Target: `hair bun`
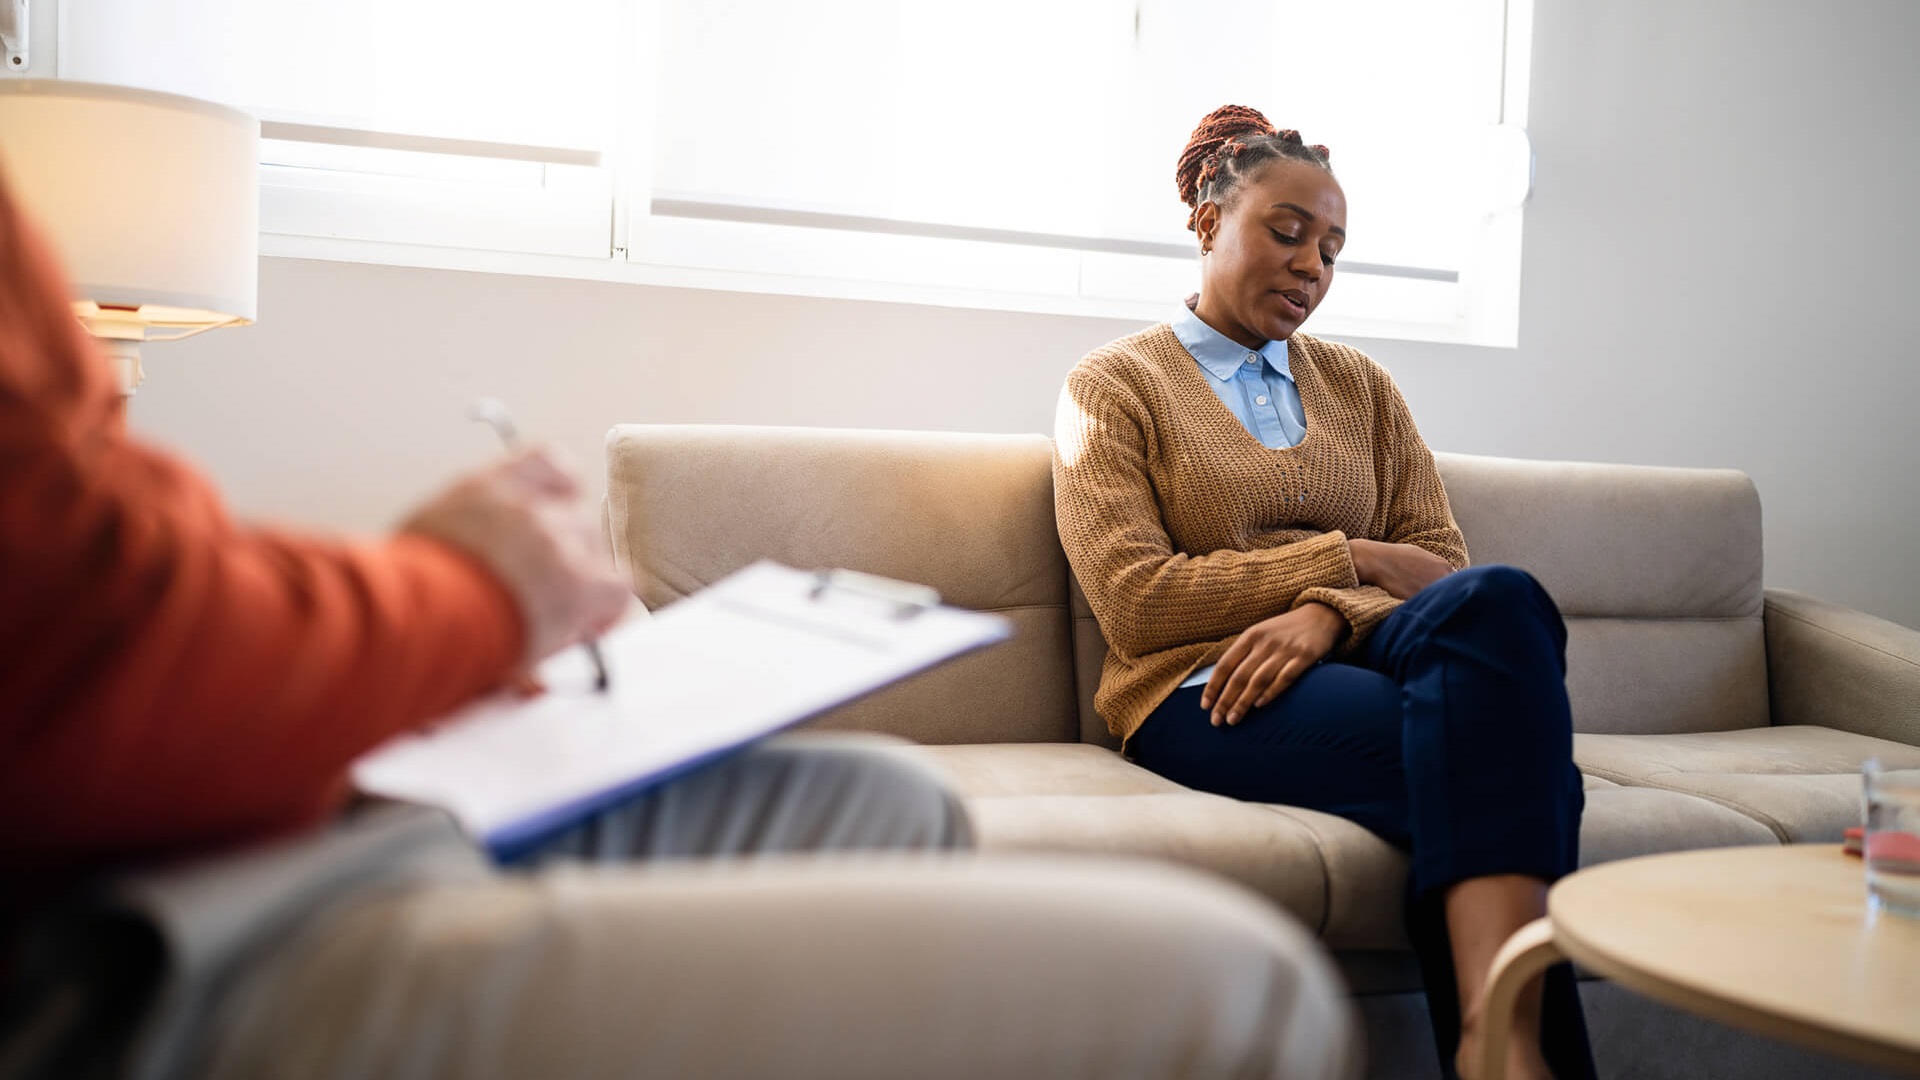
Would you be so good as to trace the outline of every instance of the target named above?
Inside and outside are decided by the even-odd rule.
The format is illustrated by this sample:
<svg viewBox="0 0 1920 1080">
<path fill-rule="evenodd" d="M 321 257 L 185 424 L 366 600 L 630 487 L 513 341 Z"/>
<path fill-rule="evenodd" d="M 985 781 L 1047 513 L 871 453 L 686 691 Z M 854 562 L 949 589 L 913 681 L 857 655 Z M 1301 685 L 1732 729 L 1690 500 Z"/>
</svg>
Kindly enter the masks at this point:
<svg viewBox="0 0 1920 1080">
<path fill-rule="evenodd" d="M 1196 207 L 1204 166 L 1227 140 L 1243 135 L 1272 136 L 1282 134 L 1263 114 L 1252 108 L 1236 105 L 1224 105 L 1208 114 L 1193 131 L 1176 167 L 1176 182 L 1181 199 L 1189 207 Z"/>
</svg>

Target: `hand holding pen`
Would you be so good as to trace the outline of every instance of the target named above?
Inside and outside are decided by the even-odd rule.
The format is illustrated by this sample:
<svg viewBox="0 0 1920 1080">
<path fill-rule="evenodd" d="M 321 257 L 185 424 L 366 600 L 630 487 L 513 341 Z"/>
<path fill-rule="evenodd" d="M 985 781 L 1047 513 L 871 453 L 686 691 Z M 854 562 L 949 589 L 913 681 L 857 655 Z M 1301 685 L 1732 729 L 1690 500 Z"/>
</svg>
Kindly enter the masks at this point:
<svg viewBox="0 0 1920 1080">
<path fill-rule="evenodd" d="M 582 506 L 579 480 L 546 448 L 520 448 L 510 420 L 497 402 L 477 403 L 472 414 L 494 426 L 511 447 L 509 457 L 461 479 L 414 512 L 401 526 L 403 531 L 429 536 L 466 552 L 488 568 L 518 603 L 524 629 L 524 661 L 528 666 L 569 645 L 585 642 L 594 656 L 598 689 L 606 689 L 605 667 L 591 641 L 621 618 L 632 598 L 630 587 L 615 571 L 605 551 L 602 530 Z"/>
</svg>

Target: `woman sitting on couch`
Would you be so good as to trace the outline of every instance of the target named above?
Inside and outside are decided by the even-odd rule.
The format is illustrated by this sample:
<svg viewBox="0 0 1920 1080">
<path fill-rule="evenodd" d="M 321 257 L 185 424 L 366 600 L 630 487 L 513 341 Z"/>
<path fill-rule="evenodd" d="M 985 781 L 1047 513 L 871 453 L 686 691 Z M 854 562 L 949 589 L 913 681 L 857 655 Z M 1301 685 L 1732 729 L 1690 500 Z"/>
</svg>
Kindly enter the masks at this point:
<svg viewBox="0 0 1920 1080">
<path fill-rule="evenodd" d="M 1583 790 L 1571 757 L 1571 721 L 1564 681 L 1565 628 L 1554 602 L 1527 573 L 1504 566 L 1472 568 L 1431 456 L 1389 374 L 1358 350 L 1297 332 L 1328 291 L 1346 234 L 1346 202 L 1322 148 L 1246 109 L 1227 105 L 1204 118 L 1178 161 L 1177 180 L 1200 251 L 1202 290 L 1164 322 L 1094 350 L 1069 373 L 1056 422 L 1056 509 L 1062 541 L 1110 646 L 1096 704 L 1134 761 L 1181 784 L 1238 798 L 1306 807 L 1345 816 L 1412 854 L 1408 928 L 1422 962 L 1442 1065 L 1477 1066 L 1477 1002 L 1496 950 L 1512 932 L 1545 912 L 1546 885 L 1575 868 Z M 1508 1074 L 1590 1076 L 1593 1070 L 1571 971 L 1561 964 L 1521 1002 Z"/>
</svg>

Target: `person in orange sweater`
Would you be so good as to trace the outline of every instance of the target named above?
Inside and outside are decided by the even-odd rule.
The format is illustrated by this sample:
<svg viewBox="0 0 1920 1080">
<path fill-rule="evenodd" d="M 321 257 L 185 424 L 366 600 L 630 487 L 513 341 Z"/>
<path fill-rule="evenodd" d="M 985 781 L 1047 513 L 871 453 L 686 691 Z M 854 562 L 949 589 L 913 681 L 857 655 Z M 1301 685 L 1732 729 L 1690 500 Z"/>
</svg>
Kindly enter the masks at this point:
<svg viewBox="0 0 1920 1080">
<path fill-rule="evenodd" d="M 230 517 L 212 485 L 183 462 L 126 434 L 111 374 L 74 317 L 52 255 L 0 186 L 0 657 L 0 917 L 17 954 L 39 908 L 66 914 L 104 878 L 319 830 L 347 803 L 349 763 L 386 738 L 439 716 L 555 651 L 604 631 L 631 603 L 630 587 L 614 572 L 573 478 L 546 448 L 521 452 L 456 482 L 412 513 L 390 539 L 354 544 L 244 526 Z M 762 750 L 550 840 L 547 854 L 603 857 L 846 848 L 960 846 L 968 835 L 963 812 L 928 774 L 864 748 L 785 743 Z M 380 876 L 391 853 L 378 842 L 316 857 Z M 34 956 L 35 997 L 66 978 L 61 957 Z M 848 818 L 857 794 L 891 815 L 862 825 Z M 334 892 L 301 884 L 299 907 L 323 908 Z M 245 951 L 244 932 L 212 943 L 221 957 Z M 378 831 L 418 834 L 418 821 L 384 822 Z M 241 927 L 290 913 L 247 911 Z M 65 1073 L 74 1061 L 52 1056 L 46 1068 Z"/>
<path fill-rule="evenodd" d="M 678 1075 L 883 1076 L 1155 1075 L 1345 1077 L 1354 1071 L 1357 1040 L 1335 976 L 1305 934 L 1255 900 L 1176 871 L 915 860 L 737 863 L 724 856 L 963 847 L 971 835 L 960 803 L 922 768 L 876 737 L 799 736 L 771 741 L 663 786 L 553 839 L 528 873 L 494 869 L 438 813 L 394 805 L 343 809 L 348 763 L 386 737 L 425 722 L 615 620 L 630 602 L 566 471 L 538 449 L 480 470 L 431 499 L 385 541 L 346 544 L 236 523 L 210 483 L 180 461 L 125 434 L 110 371 L 78 326 L 52 255 L 8 196 L 0 161 L 0 1076 L 259 1077 Z M 1142 925 L 1104 902 L 1119 892 L 1146 901 L 1167 926 Z M 646 869 L 581 870 L 579 860 L 650 861 Z M 1179 1000 L 1185 1020 L 1163 1018 L 1162 1000 Z"/>
<path fill-rule="evenodd" d="M 0 736 L 0 857 L 9 873 L 72 873 L 287 832 L 322 821 L 341 804 L 345 767 L 360 752 L 499 683 L 516 668 L 607 626 L 622 613 L 630 593 L 594 549 L 595 530 L 576 506 L 578 487 L 545 450 L 529 451 L 460 481 L 423 507 L 384 543 L 349 544 L 249 528 L 234 522 L 211 485 L 178 459 L 127 436 L 120 419 L 121 399 L 68 306 L 63 279 L 15 206 L 0 200 L 0 636 Z"/>
</svg>

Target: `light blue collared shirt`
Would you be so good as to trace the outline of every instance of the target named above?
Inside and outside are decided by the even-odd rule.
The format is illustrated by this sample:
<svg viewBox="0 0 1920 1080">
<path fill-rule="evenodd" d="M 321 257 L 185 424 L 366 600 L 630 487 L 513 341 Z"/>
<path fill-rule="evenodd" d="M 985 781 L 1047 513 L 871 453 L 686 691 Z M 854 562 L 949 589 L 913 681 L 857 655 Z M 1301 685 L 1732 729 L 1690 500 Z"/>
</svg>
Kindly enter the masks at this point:
<svg viewBox="0 0 1920 1080">
<path fill-rule="evenodd" d="M 1182 303 L 1171 327 L 1182 345 L 1197 361 L 1214 393 L 1256 439 L 1269 448 L 1294 447 L 1305 437 L 1306 425 L 1303 408 L 1290 369 L 1286 339 L 1268 341 L 1258 352 L 1248 350 L 1207 325 Z"/>
<path fill-rule="evenodd" d="M 1255 438 L 1268 448 L 1294 447 L 1304 438 L 1306 428 L 1304 410 L 1290 370 L 1287 343 L 1285 339 L 1268 341 L 1259 351 L 1250 351 L 1209 326 L 1183 303 L 1171 324 L 1176 337 L 1202 369 L 1213 392 Z M 1181 684 L 1182 688 L 1207 683 L 1217 665 L 1210 665 L 1196 672 Z"/>
</svg>

